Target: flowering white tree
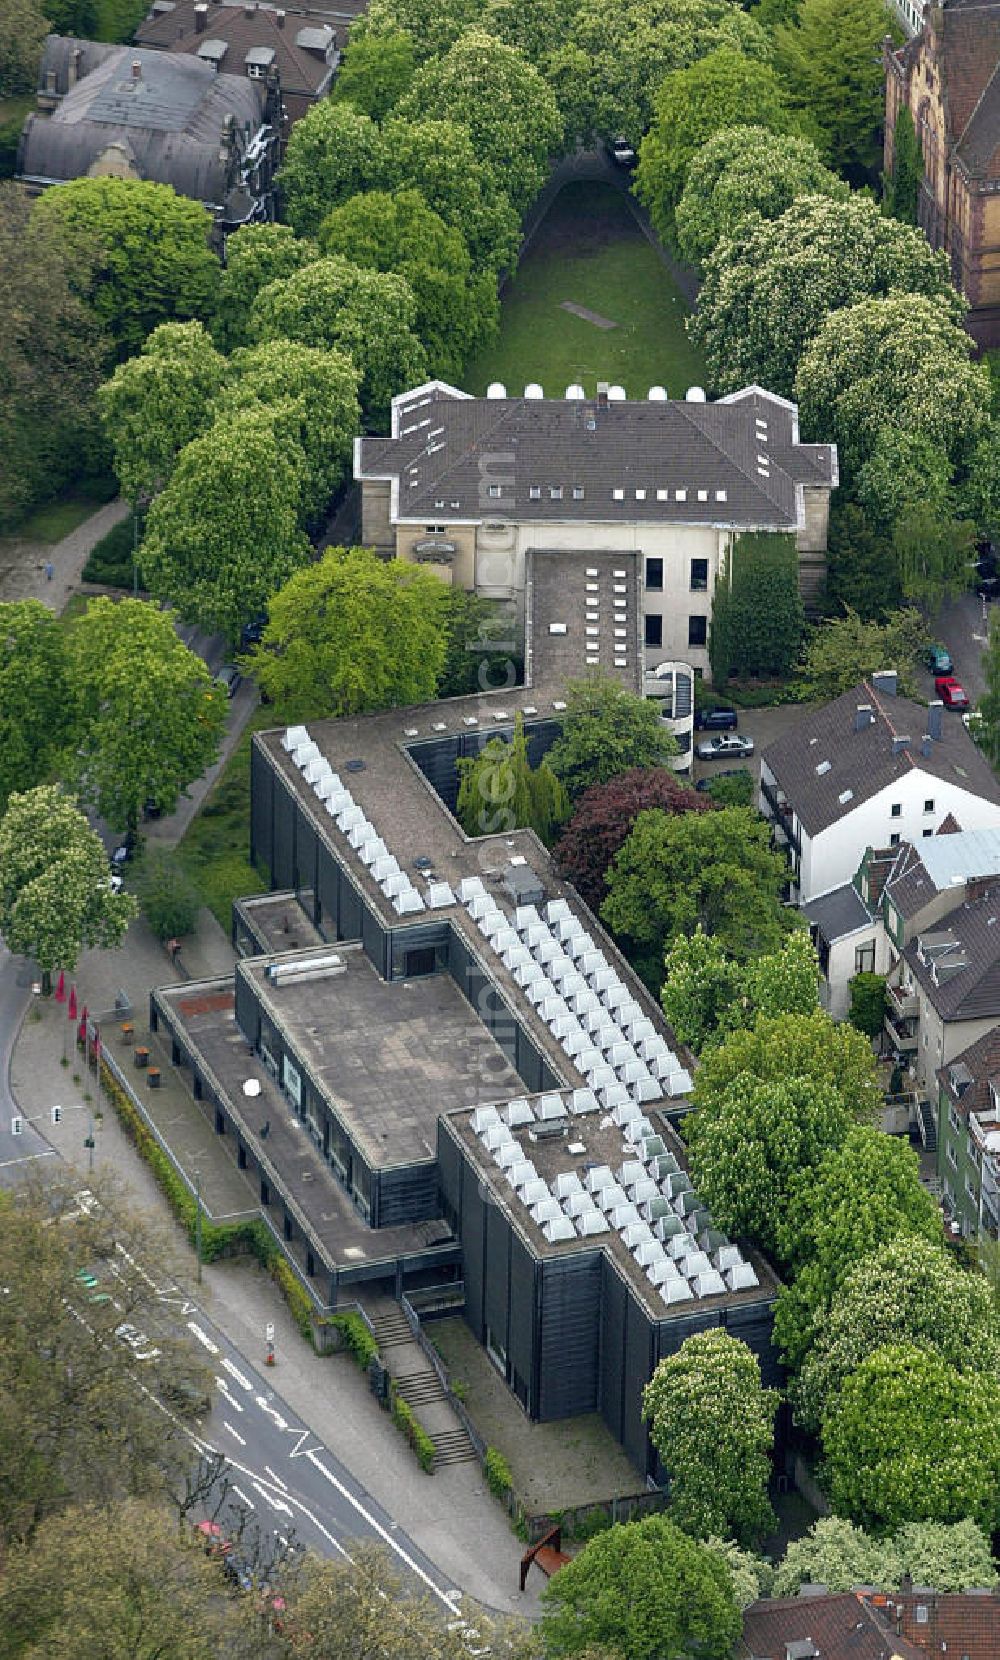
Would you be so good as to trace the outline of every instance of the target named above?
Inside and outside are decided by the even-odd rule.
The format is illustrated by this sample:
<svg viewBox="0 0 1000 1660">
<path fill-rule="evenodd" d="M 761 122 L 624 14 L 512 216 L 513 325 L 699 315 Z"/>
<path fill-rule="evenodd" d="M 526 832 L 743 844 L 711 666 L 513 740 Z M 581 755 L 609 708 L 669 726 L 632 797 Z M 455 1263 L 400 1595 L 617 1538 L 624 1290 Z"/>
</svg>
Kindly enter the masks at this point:
<svg viewBox="0 0 1000 1660">
<path fill-rule="evenodd" d="M 643 1394 L 643 1415 L 669 1479 L 670 1519 L 697 1538 L 717 1534 L 750 1544 L 775 1523 L 767 1493 L 777 1392 L 762 1388 L 758 1359 L 746 1345 L 717 1328 L 688 1337 L 677 1353 L 661 1360 Z"/>
<path fill-rule="evenodd" d="M 820 195 L 845 201 L 849 194 L 848 186 L 825 166 L 814 144 L 803 137 L 780 135 L 758 125 L 739 125 L 716 133 L 695 155 L 688 170 L 685 187 L 675 214 L 677 239 L 683 254 L 698 265 L 706 260 L 723 237 L 731 237 L 749 228 L 750 223 L 777 219 L 802 195 Z"/>
<path fill-rule="evenodd" d="M 889 1538 L 875 1538 L 845 1519 L 832 1516 L 820 1519 L 803 1538 L 791 1542 L 775 1572 L 771 1595 L 793 1597 L 804 1583 L 823 1584 L 832 1592 L 844 1591 L 867 1584 L 887 1593 L 899 1589 L 906 1574 L 914 1583 L 929 1586 L 942 1593 L 992 1585 L 997 1577 L 988 1541 L 982 1529 L 969 1519 L 953 1523 L 910 1522 Z"/>
</svg>

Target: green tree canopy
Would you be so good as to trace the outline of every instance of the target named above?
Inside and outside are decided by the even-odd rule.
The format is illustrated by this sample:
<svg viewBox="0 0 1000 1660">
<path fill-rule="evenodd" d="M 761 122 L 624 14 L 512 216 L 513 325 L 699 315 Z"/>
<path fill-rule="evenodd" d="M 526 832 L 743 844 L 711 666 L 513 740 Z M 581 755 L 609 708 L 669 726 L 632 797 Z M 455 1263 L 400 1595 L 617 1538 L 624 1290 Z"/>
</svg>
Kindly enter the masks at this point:
<svg viewBox="0 0 1000 1660">
<path fill-rule="evenodd" d="M 752 1026 L 759 1015 L 770 1018 L 783 1014 L 808 1014 L 818 1007 L 819 968 L 815 948 L 805 930 L 797 930 L 785 939 L 779 951 L 758 957 L 742 965 L 728 957 L 717 939 L 706 934 L 699 925 L 691 935 L 681 935 L 666 953 L 665 965 L 666 979 L 660 995 L 664 1011 L 679 1039 L 698 1053 L 710 1042 L 722 1040 L 731 1030 Z"/>
<path fill-rule="evenodd" d="M 894 528 L 893 545 L 899 571 L 901 589 L 906 600 L 919 606 L 929 619 L 936 617 L 943 605 L 954 600 L 968 588 L 975 560 L 975 526 L 969 521 L 958 521 L 928 505 L 914 502 L 902 513 Z"/>
<path fill-rule="evenodd" d="M 996 767 L 1000 762 L 1000 619 L 995 612 L 990 624 L 988 648 L 984 654 L 984 667 L 985 689 L 979 704 L 980 721 L 977 739 L 984 752 Z"/>
<path fill-rule="evenodd" d="M 823 196 L 799 196 L 779 219 L 752 224 L 718 246 L 708 261 L 697 310 L 688 327 L 693 338 L 704 349 L 714 386 L 725 392 L 756 382 L 781 395 L 791 396 L 799 360 L 832 311 L 893 293 L 922 294 L 941 301 L 943 313 L 960 322 L 964 306 L 952 287 L 946 255 L 931 249 L 921 231 L 883 216 L 874 202 L 858 194 L 843 202 Z"/>
<path fill-rule="evenodd" d="M 886 1006 L 886 979 L 884 975 L 868 972 L 858 972 L 849 981 L 850 1003 L 848 1018 L 853 1026 L 873 1040 L 879 1037 L 883 1029 Z"/>
<path fill-rule="evenodd" d="M 382 127 L 379 164 L 379 188 L 392 191 L 410 187 L 418 189 L 430 208 L 463 235 L 476 271 L 514 266 L 520 242 L 520 220 L 508 194 L 489 166 L 478 159 L 468 127 L 453 120 L 392 120 Z"/>
<path fill-rule="evenodd" d="M 115 947 L 120 944 L 137 908 L 129 894 L 112 894 L 106 851 L 73 799 L 57 785 L 41 785 L 29 791 L 10 795 L 0 826 L 0 932 L 10 952 L 36 961 L 45 976 L 57 968 L 72 970 L 85 946 Z"/>
<path fill-rule="evenodd" d="M 779 899 L 788 875 L 784 857 L 772 850 L 768 827 L 758 815 L 745 808 L 723 808 L 711 813 L 669 816 L 661 811 L 642 811 L 607 874 L 608 896 L 601 908 L 602 919 L 627 943 L 648 982 L 658 990 L 663 979 L 662 964 L 667 946 L 700 925 L 741 963 L 762 952 L 776 949 L 793 924 Z"/>
<path fill-rule="evenodd" d="M 714 592 L 709 643 L 714 682 L 723 687 L 730 674 L 787 677 L 798 659 L 804 627 L 804 609 L 799 587 L 799 564 L 794 535 L 759 532 L 737 535 L 729 557 L 729 580 L 717 581 Z"/>
<path fill-rule="evenodd" d="M 894 159 L 891 174 L 887 177 L 883 176 L 883 194 L 886 208 L 894 217 L 911 224 L 917 223 L 920 186 L 924 171 L 923 157 L 909 105 L 903 102 L 897 111 L 893 136 Z"/>
<path fill-rule="evenodd" d="M 566 709 L 562 718 L 562 732 L 548 752 L 548 761 L 574 801 L 593 784 L 604 784 L 621 773 L 634 768 L 659 767 L 676 752 L 674 740 L 661 721 L 656 702 L 635 696 L 610 677 L 595 674 L 567 684 L 565 695 Z"/>
<path fill-rule="evenodd" d="M 250 312 L 259 293 L 271 283 L 289 277 L 320 257 L 317 244 L 303 236 L 297 236 L 291 226 L 278 224 L 251 224 L 243 227 L 227 239 L 225 268 L 221 278 L 218 310 L 213 321 L 213 333 L 221 350 L 226 351 L 247 343 Z M 300 122 L 292 131 L 298 133 Z M 317 109 L 329 106 L 317 105 Z"/>
<path fill-rule="evenodd" d="M 359 192 L 372 188 L 377 179 L 378 127 L 372 119 L 349 104 L 328 99 L 317 102 L 291 130 L 278 182 L 283 195 L 287 220 L 298 237 L 314 237 L 330 209 Z"/>
<path fill-rule="evenodd" d="M 599 1645 L 630 1660 L 684 1660 L 693 1655 L 708 1660 L 726 1660 L 739 1636 L 741 1621 L 729 1571 L 720 1554 L 688 1537 L 663 1514 L 654 1514 L 639 1522 L 615 1526 L 595 1538 L 550 1581 L 543 1594 L 542 1634 L 548 1656 L 570 1660 L 588 1645 Z"/>
<path fill-rule="evenodd" d="M 216 401 L 214 413 L 223 415 L 248 410 L 282 407 L 285 423 L 293 410 L 292 431 L 306 461 L 301 480 L 299 519 L 303 527 L 320 523 L 332 497 L 350 473 L 353 439 L 359 429 L 358 373 L 351 358 L 341 351 L 324 351 L 283 339 L 274 339 L 250 349 L 238 350 L 231 359 L 231 384 Z"/>
<path fill-rule="evenodd" d="M 235 642 L 244 622 L 266 608 L 269 597 L 310 555 L 309 543 L 297 526 L 305 458 L 288 432 L 279 437 L 267 410 L 261 408 L 220 419 L 181 453 L 169 484 L 151 506 L 143 547 L 143 574 L 150 590 L 157 598 L 171 601 L 183 618 L 209 630 L 217 629 Z"/>
<path fill-rule="evenodd" d="M 840 1392 L 847 1377 L 874 1351 L 888 1344 L 902 1343 L 932 1350 L 957 1370 L 1000 1375 L 1000 1319 L 988 1284 L 983 1276 L 960 1269 L 941 1245 L 920 1235 L 898 1236 L 863 1258 L 847 1272 L 791 1392 L 797 1420 L 813 1433 Z"/>
<path fill-rule="evenodd" d="M 851 172 L 859 181 L 878 159 L 878 134 L 883 114 L 883 74 L 880 47 L 887 31 L 886 9 L 881 0 L 799 0 L 794 20 L 774 31 L 775 65 L 787 86 L 790 100 L 814 135 L 827 161 L 839 170 Z"/>
<path fill-rule="evenodd" d="M 841 498 L 843 492 L 837 491 L 832 502 L 828 535 L 826 600 L 835 615 L 853 611 L 862 622 L 880 621 L 899 608 L 901 601 L 897 567 L 890 540 L 873 525 L 871 515 L 856 502 Z"/>
<path fill-rule="evenodd" d="M 437 697 L 444 698 L 489 690 L 508 689 L 517 682 L 517 665 L 515 655 L 520 649 L 512 616 L 504 603 L 491 601 L 469 590 L 453 586 L 446 589 L 447 653 L 437 686 Z"/>
<path fill-rule="evenodd" d="M 803 658 L 802 675 L 814 696 L 825 701 L 836 697 L 882 669 L 896 669 L 900 695 L 912 695 L 916 688 L 915 665 L 928 642 L 926 627 L 917 610 L 908 609 L 895 613 L 883 624 L 862 621 L 856 612 L 848 608 L 845 615 L 822 623 L 811 635 Z"/>
<path fill-rule="evenodd" d="M 56 226 L 65 244 L 67 267 L 72 272 L 79 257 L 78 286 L 98 321 L 112 339 L 119 359 L 134 353 L 157 325 L 169 320 L 207 320 L 215 307 L 220 276 L 219 262 L 207 245 L 212 222 L 204 205 L 176 193 L 170 186 L 131 179 L 80 177 L 47 192 L 34 204 L 33 213 L 42 223 Z M 100 262 L 94 266 L 92 252 L 95 242 L 100 249 Z"/>
<path fill-rule="evenodd" d="M 870 1045 L 861 1034 L 845 1024 L 834 1023 L 824 1012 L 816 1008 L 807 1014 L 781 1014 L 759 1018 L 753 1030 L 736 1030 L 724 1043 L 704 1056 L 696 1080 L 694 1103 L 708 1119 L 724 1110 L 731 1085 L 744 1073 L 771 1083 L 790 1077 L 804 1077 L 822 1085 L 833 1083 L 851 1118 L 864 1123 L 874 1122 L 882 1106 L 882 1096 Z"/>
<path fill-rule="evenodd" d="M 82 738 L 70 761 L 70 772 L 79 794 L 117 831 L 136 828 L 143 804 L 149 800 L 166 813 L 175 810 L 179 796 L 217 757 L 226 719 L 226 693 L 214 684 L 205 663 L 176 636 L 172 615 L 143 600 L 99 598 L 89 601 L 86 612 L 70 625 L 67 660 L 82 721 Z"/>
<path fill-rule="evenodd" d="M 867 299 L 831 312 L 813 336 L 798 365 L 794 386 L 806 437 L 836 442 L 843 467 L 852 475 L 872 454 L 876 442 L 887 427 L 924 437 L 959 464 L 987 430 L 990 412 L 990 379 L 982 366 L 971 361 L 971 342 L 948 305 L 929 295 L 893 293 L 887 297 Z M 919 480 L 914 478 L 914 496 L 919 495 Z"/>
<path fill-rule="evenodd" d="M 324 254 L 343 257 L 358 266 L 405 277 L 417 304 L 412 328 L 426 350 L 430 374 L 456 380 L 469 353 L 496 332 L 499 312 L 494 276 L 474 280 L 469 253 L 460 232 L 449 226 L 429 207 L 419 191 L 410 188 L 391 194 L 379 191 L 358 194 L 332 211 L 323 222 L 318 236 Z"/>
<path fill-rule="evenodd" d="M 373 424 L 385 423 L 392 396 L 420 382 L 426 374 L 426 354 L 415 334 L 416 304 L 410 285 L 401 277 L 361 268 L 340 257 L 328 257 L 309 265 L 286 279 L 274 282 L 262 291 L 251 310 L 250 333 L 258 342 L 286 338 L 323 351 L 340 350 L 350 355 L 361 377 L 359 396 L 366 419 Z"/>
<path fill-rule="evenodd" d="M 118 365 L 112 378 L 99 389 L 98 401 L 106 433 L 114 453 L 114 466 L 123 494 L 135 505 L 143 495 L 150 499 L 167 483 L 180 451 L 211 424 L 210 406 L 224 379 L 225 363 L 200 322 L 161 324 L 143 343 L 140 354 Z"/>
<path fill-rule="evenodd" d="M 419 63 L 444 56 L 461 35 L 477 23 L 481 9 L 481 0 L 373 0 L 366 11 L 353 25 L 351 31 L 351 50 L 358 42 L 381 38 L 400 30 L 410 34 Z"/>
<path fill-rule="evenodd" d="M 920 1183 L 918 1160 L 909 1146 L 866 1123 L 854 1125 L 836 1147 L 829 1148 L 818 1165 L 792 1182 L 778 1232 L 780 1257 L 794 1269 L 794 1280 L 781 1291 L 775 1321 L 775 1337 L 791 1370 L 798 1372 L 827 1318 L 832 1300 L 854 1265 L 884 1244 L 900 1238 L 919 1236 L 935 1244 L 941 1241 L 941 1221 L 935 1202 Z M 861 1034 L 851 1033 L 864 1044 Z"/>
<path fill-rule="evenodd" d="M 718 1327 L 688 1337 L 676 1353 L 660 1361 L 643 1392 L 643 1415 L 669 1479 L 670 1520 L 697 1539 L 713 1534 L 749 1545 L 774 1526 L 775 1519 L 767 1495 L 778 1392 L 762 1388 L 759 1361 L 746 1345 Z"/>
<path fill-rule="evenodd" d="M 64 628 L 52 612 L 40 602 L 32 599 L 0 604 L 0 814 L 12 792 L 29 790 L 53 774 L 61 751 L 69 742 L 77 720 L 73 692 L 67 669 Z"/>
<path fill-rule="evenodd" d="M 770 130 L 764 125 L 725 126 L 708 139 L 691 159 L 682 196 L 676 207 L 676 235 L 682 253 L 694 264 L 703 264 L 721 240 L 746 230 L 753 222 L 777 219 L 802 195 L 816 195 L 845 200 L 849 189 L 824 164 L 811 140 Z"/>
<path fill-rule="evenodd" d="M 530 765 L 522 715 L 517 713 L 513 737 L 509 741 L 499 736 L 491 739 L 477 756 L 457 760 L 460 780 L 456 810 L 459 821 L 470 836 L 498 833 L 521 827 L 531 827 L 543 841 L 548 843 L 569 814 L 569 801 L 565 789 L 544 758 L 534 767 Z"/>
<path fill-rule="evenodd" d="M 330 715 L 341 716 L 431 700 L 445 656 L 446 590 L 438 578 L 424 568 L 398 560 L 381 561 L 369 549 L 328 548 L 321 559 L 296 572 L 269 600 L 269 620 L 261 641 L 246 660 L 262 691 L 277 706 L 281 720 L 295 721 Z"/>
<path fill-rule="evenodd" d="M 668 813 L 709 812 L 713 805 L 671 770 L 661 766 L 631 767 L 604 782 L 591 785 L 578 796 L 571 818 L 560 839 L 555 853 L 561 869 L 595 912 L 606 895 L 605 874 L 630 833 L 640 812 L 653 809 Z"/>
<path fill-rule="evenodd" d="M 897 1343 L 875 1350 L 847 1380 L 823 1421 L 824 1479 L 836 1512 L 869 1528 L 890 1529 L 918 1521 L 955 1522 L 970 1519 L 989 1532 L 996 1526 L 1000 1499 L 1000 1384 L 992 1377 L 956 1371 L 934 1351 Z"/>
<path fill-rule="evenodd" d="M 941 519 L 950 518 L 955 497 L 952 488 L 953 466 L 947 452 L 941 445 L 918 430 L 908 431 L 888 424 L 876 437 L 871 452 L 854 478 L 844 480 L 883 546 L 891 548 L 892 536 L 898 522 L 914 504 L 931 511 Z M 890 560 L 898 578 L 898 561 L 893 549 Z"/>
<path fill-rule="evenodd" d="M 410 90 L 396 108 L 401 119 L 445 118 L 467 126 L 477 157 L 491 169 L 517 209 L 522 212 L 537 195 L 546 178 L 549 157 L 558 150 L 562 139 L 562 123 L 555 97 L 536 69 L 515 49 L 475 28 L 462 35 L 441 59 L 424 65 L 415 77 Z"/>
<path fill-rule="evenodd" d="M 0 16 L 0 98 L 32 90 L 36 84 L 43 42 L 52 25 L 34 0 L 8 0 Z"/>
<path fill-rule="evenodd" d="M 875 1538 L 848 1521 L 831 1515 L 817 1521 L 805 1536 L 791 1542 L 775 1573 L 772 1595 L 784 1597 L 795 1596 L 802 1584 L 823 1584 L 832 1592 L 845 1591 L 864 1584 L 888 1593 L 900 1589 L 907 1574 L 912 1584 L 932 1586 L 939 1592 L 961 1591 L 994 1583 L 995 1569 L 984 1531 L 969 1519 L 949 1524 L 912 1521 L 888 1538 Z"/>
<path fill-rule="evenodd" d="M 642 142 L 635 190 L 648 209 L 655 229 L 663 239 L 674 235 L 674 213 L 683 193 L 692 161 L 703 145 L 722 129 L 741 123 L 779 134 L 788 132 L 792 124 L 782 84 L 769 64 L 749 57 L 733 46 L 719 46 L 694 62 L 668 73 L 657 94 L 653 122 Z"/>
<path fill-rule="evenodd" d="M 403 29 L 389 28 L 384 33 L 356 36 L 352 30 L 350 48 L 335 80 L 331 96 L 336 103 L 347 103 L 376 122 L 382 122 L 408 89 L 414 74 L 417 60 L 413 37 Z"/>
</svg>

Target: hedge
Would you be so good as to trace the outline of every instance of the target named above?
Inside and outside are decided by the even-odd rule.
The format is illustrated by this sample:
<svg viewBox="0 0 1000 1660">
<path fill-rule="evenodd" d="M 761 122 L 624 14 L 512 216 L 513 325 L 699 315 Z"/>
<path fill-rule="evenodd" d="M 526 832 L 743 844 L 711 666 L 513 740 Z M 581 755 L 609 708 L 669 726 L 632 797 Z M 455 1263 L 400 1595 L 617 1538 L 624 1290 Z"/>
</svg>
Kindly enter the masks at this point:
<svg viewBox="0 0 1000 1660">
<path fill-rule="evenodd" d="M 300 1333 L 308 1342 L 313 1343 L 312 1321 L 313 1307 L 312 1300 L 284 1256 L 276 1252 L 271 1265 L 271 1274 L 285 1298 Z"/>
<path fill-rule="evenodd" d="M 394 1423 L 406 1436 L 410 1445 L 415 1453 L 422 1469 L 427 1473 L 432 1473 L 436 1451 L 435 1443 L 420 1423 L 409 1405 L 398 1392 L 395 1381 L 390 1384 L 391 1415 Z"/>
<path fill-rule="evenodd" d="M 378 1344 L 362 1317 L 353 1311 L 332 1316 L 325 1323 L 338 1329 L 343 1336 L 344 1344 L 355 1360 L 361 1370 L 367 1373 L 371 1361 L 378 1357 Z"/>
<path fill-rule="evenodd" d="M 492 1494 L 499 1499 L 504 1499 L 513 1488 L 513 1477 L 508 1463 L 503 1454 L 496 1448 L 489 1447 L 486 1452 L 484 1470 L 487 1484 Z"/>
</svg>

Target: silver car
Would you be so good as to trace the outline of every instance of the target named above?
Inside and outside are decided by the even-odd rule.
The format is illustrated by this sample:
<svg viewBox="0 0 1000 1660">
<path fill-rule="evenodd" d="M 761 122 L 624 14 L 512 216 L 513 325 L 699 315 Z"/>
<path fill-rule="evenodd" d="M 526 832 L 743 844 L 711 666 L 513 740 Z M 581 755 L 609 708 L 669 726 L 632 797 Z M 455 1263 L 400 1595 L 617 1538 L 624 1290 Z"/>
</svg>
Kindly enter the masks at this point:
<svg viewBox="0 0 1000 1660">
<path fill-rule="evenodd" d="M 754 742 L 751 738 L 738 734 L 728 733 L 719 735 L 697 744 L 696 751 L 698 758 L 705 760 L 745 758 L 754 753 Z"/>
</svg>

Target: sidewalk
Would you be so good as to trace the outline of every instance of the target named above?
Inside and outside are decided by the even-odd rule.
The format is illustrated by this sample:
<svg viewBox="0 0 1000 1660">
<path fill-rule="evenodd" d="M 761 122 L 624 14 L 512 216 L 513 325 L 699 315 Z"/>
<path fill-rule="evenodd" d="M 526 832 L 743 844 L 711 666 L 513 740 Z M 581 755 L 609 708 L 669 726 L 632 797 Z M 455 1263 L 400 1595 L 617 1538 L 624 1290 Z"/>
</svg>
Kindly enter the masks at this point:
<svg viewBox="0 0 1000 1660">
<path fill-rule="evenodd" d="M 5 602 L 36 598 L 59 614 L 63 611 L 71 595 L 79 589 L 85 564 L 95 544 L 130 513 L 130 504 L 120 498 L 102 507 L 62 540 L 53 544 L 20 540 L 13 538 L 4 541 L 0 558 L 0 601 Z M 55 573 L 50 581 L 45 576 L 45 563 L 51 563 Z"/>
</svg>

